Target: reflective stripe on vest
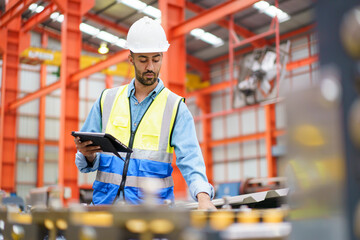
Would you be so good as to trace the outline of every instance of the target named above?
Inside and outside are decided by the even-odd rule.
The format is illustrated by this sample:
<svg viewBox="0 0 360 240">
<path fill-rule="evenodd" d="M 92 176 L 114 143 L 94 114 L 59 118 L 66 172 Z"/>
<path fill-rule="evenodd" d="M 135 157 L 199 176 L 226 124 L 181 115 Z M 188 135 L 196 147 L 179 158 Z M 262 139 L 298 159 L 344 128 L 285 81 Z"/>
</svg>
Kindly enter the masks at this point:
<svg viewBox="0 0 360 240">
<path fill-rule="evenodd" d="M 105 132 L 106 128 L 106 126 L 108 122 L 112 108 L 115 98 L 119 89 L 120 88 L 111 88 L 113 89 L 109 89 L 105 90 L 101 99 L 102 113 L 102 132 Z"/>
<path fill-rule="evenodd" d="M 157 151 L 138 149 L 133 149 L 133 153 L 131 154 L 131 158 L 140 159 L 145 159 L 159 162 L 163 162 L 167 163 L 172 162 L 173 158 L 173 153 L 169 153 L 162 151 Z M 119 152 L 119 155 L 123 158 L 125 159 L 126 157 L 126 153 Z M 104 154 L 115 155 L 112 153 L 103 152 L 102 154 Z"/>
<path fill-rule="evenodd" d="M 142 188 L 146 185 L 147 181 L 156 181 L 157 184 L 159 184 L 158 188 L 166 188 L 174 186 L 174 184 L 172 176 L 171 176 L 164 178 L 155 178 L 143 177 L 131 176 L 127 176 L 126 178 L 126 182 L 125 186 L 132 187 Z M 117 185 L 121 182 L 123 176 L 119 174 L 106 172 L 98 171 L 96 178 L 97 181 L 114 184 Z"/>
</svg>

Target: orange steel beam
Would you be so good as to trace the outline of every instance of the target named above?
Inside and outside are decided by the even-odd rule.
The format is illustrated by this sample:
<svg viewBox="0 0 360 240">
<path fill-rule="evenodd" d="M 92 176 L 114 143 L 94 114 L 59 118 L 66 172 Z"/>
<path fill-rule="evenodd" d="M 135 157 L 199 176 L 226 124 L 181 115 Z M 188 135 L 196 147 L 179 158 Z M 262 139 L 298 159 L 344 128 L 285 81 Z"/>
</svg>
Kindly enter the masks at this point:
<svg viewBox="0 0 360 240">
<path fill-rule="evenodd" d="M 212 132 L 211 130 L 212 126 L 211 119 L 202 119 L 203 139 L 202 145 L 201 146 L 204 159 L 206 166 L 206 171 L 208 179 L 210 183 L 213 183 L 213 163 L 212 150 L 210 144 L 212 136 Z M 202 110 L 203 114 L 210 114 L 211 112 L 211 104 L 209 104 L 211 101 L 211 96 L 208 94 L 204 94 L 200 96 L 202 97 L 196 99 L 196 103 L 199 107 Z"/>
<path fill-rule="evenodd" d="M 61 39 L 61 34 L 53 30 L 41 27 L 36 26 L 32 29 L 35 31 L 39 33 L 45 33 L 50 37 L 56 39 L 60 41 Z M 90 52 L 97 53 L 98 53 L 98 49 L 89 44 L 83 43 L 82 44 L 82 49 Z"/>
<path fill-rule="evenodd" d="M 165 85 L 167 87 L 179 95 L 184 97 L 185 91 L 186 65 L 186 59 L 185 36 L 180 36 L 180 37 L 171 41 L 171 46 L 166 54 L 164 55 L 161 75 Z M 158 0 L 158 6 L 162 13 L 161 17 L 161 21 L 168 38 L 170 38 L 169 32 L 171 28 L 185 21 L 185 0 Z M 172 175 L 176 183 L 174 187 L 174 193 L 177 198 L 186 196 L 186 183 L 175 163 L 173 163 L 174 170 Z"/>
<path fill-rule="evenodd" d="M 105 83 L 105 87 L 108 88 L 112 88 L 113 86 L 113 76 L 111 75 L 106 75 Z"/>
<path fill-rule="evenodd" d="M 228 50 L 229 60 L 228 64 L 229 66 L 229 70 L 228 68 L 229 76 L 230 80 L 234 79 L 234 45 L 238 40 L 238 38 L 234 32 L 234 15 L 232 14 L 230 15 L 229 28 L 229 39 L 228 46 L 229 52 Z M 231 108 L 233 108 L 234 98 L 234 86 L 233 81 L 229 82 L 231 83 L 229 87 L 230 89 L 230 102 Z"/>
<path fill-rule="evenodd" d="M 110 28 L 122 34 L 127 35 L 128 29 L 128 28 L 121 26 L 98 15 L 92 13 L 89 13 L 85 14 L 85 17 L 97 23 L 101 24 L 106 27 Z M 191 64 L 193 68 L 199 70 L 202 74 L 204 80 L 209 80 L 209 72 L 210 72 L 208 64 L 204 61 L 188 54 L 187 53 L 186 58 L 187 62 Z"/>
<path fill-rule="evenodd" d="M 12 111 L 5 114 L 5 107 L 17 98 L 18 88 L 19 66 L 20 28 L 21 18 L 19 15 L 9 23 L 1 31 L 1 36 L 2 40 L 1 43 L 4 53 L 3 52 L 2 75 L 1 98 L 2 109 L 1 107 L 0 124 L 0 188 L 8 192 L 12 192 L 16 190 L 15 181 L 16 183 L 16 135 L 17 115 L 16 111 Z"/>
<path fill-rule="evenodd" d="M 61 27 L 61 46 L 62 50 L 61 63 L 62 61 L 60 78 L 61 100 L 60 123 L 59 150 L 59 181 L 58 183 L 60 187 L 67 187 L 71 189 L 71 199 L 75 200 L 79 200 L 78 175 L 78 170 L 74 163 L 74 157 L 76 153 L 76 148 L 71 135 L 71 131 L 78 129 L 79 117 L 79 84 L 70 84 L 71 82 L 70 76 L 79 71 L 80 67 L 81 45 L 82 38 L 79 26 L 82 21 L 82 16 L 85 6 L 88 10 L 92 8 L 94 3 L 90 3 L 80 0 L 67 0 L 62 2 L 62 8 L 65 8 L 64 15 L 64 20 Z"/>
<path fill-rule="evenodd" d="M 50 93 L 60 88 L 60 81 L 58 81 L 54 83 L 41 88 L 41 89 L 32 93 L 28 94 L 24 97 L 20 99 L 17 99 L 13 101 L 9 104 L 5 110 L 5 112 L 13 110 L 26 103 L 36 99 L 40 97 Z"/>
<path fill-rule="evenodd" d="M 76 83 L 77 82 L 81 79 L 98 72 L 102 70 L 120 62 L 126 61 L 128 59 L 129 51 L 127 50 L 123 50 L 109 57 L 105 60 L 97 63 L 87 68 L 81 70 L 74 73 L 70 76 L 71 80 L 70 82 L 72 83 Z"/>
<path fill-rule="evenodd" d="M 86 18 L 102 25 L 102 26 L 110 28 L 117 31 L 118 32 L 126 36 L 129 29 L 126 27 L 120 25 L 112 21 L 106 19 L 96 14 L 88 12 L 88 13 L 85 14 L 85 18 Z"/>
<path fill-rule="evenodd" d="M 241 41 L 234 43 L 234 48 L 250 43 L 251 43 L 260 39 L 264 39 L 267 36 L 274 34 L 276 32 L 275 29 L 269 29 L 269 30 L 263 33 L 258 34 L 251 37 L 245 39 Z"/>
<path fill-rule="evenodd" d="M 280 40 L 283 40 L 291 38 L 308 32 L 313 31 L 316 25 L 315 24 L 311 24 L 306 26 L 305 26 L 296 30 L 288 32 L 289 33 L 285 33 L 281 35 L 280 36 Z M 272 43 L 275 42 L 275 38 L 274 38 L 270 40 Z"/>
<path fill-rule="evenodd" d="M 260 0 L 247 0 L 237 1 L 229 0 L 229 1 L 202 12 L 196 16 L 177 25 L 172 28 L 170 32 L 170 40 L 184 35 L 192 30 L 192 29 L 204 26 L 214 22 L 232 13 L 238 12 L 251 6 Z"/>
<path fill-rule="evenodd" d="M 100 71 L 106 68 L 118 63 L 126 60 L 129 54 L 128 50 L 124 50 L 117 53 L 103 61 L 97 63 L 89 67 L 76 72 L 70 76 L 71 80 L 67 83 L 70 85 L 76 83 L 83 78 Z M 26 103 L 38 98 L 51 92 L 61 87 L 60 81 L 51 84 L 46 86 L 35 92 L 31 93 L 20 99 L 17 99 L 11 102 L 5 110 L 6 111 L 12 110 Z"/>
<path fill-rule="evenodd" d="M 224 139 L 218 140 L 214 140 L 210 142 L 210 146 L 213 148 L 218 146 L 225 145 L 232 143 L 248 141 L 260 139 L 265 138 L 265 133 L 256 133 L 254 134 L 244 135 L 236 137 Z"/>
<path fill-rule="evenodd" d="M 289 71 L 290 71 L 297 68 L 304 66 L 311 65 L 313 63 L 318 61 L 318 55 L 314 55 L 307 58 L 302 59 L 291 62 L 289 62 L 286 66 L 286 70 Z"/>
<path fill-rule="evenodd" d="M 86 13 L 94 6 L 95 0 L 85 0 L 86 4 L 81 4 L 81 8 L 80 6 L 79 12 L 82 16 Z M 57 4 L 61 12 L 66 12 L 69 8 L 67 0 L 52 0 L 53 2 Z M 71 6 L 70 7 L 71 9 Z"/>
<path fill-rule="evenodd" d="M 22 27 L 22 31 L 26 32 L 30 30 L 38 24 L 48 19 L 53 12 L 57 10 L 58 6 L 53 3 L 50 3 L 49 5 L 45 7 L 45 9 L 41 12 L 37 14 L 26 20 Z"/>
<path fill-rule="evenodd" d="M 276 143 L 276 137 L 274 133 L 276 129 L 276 121 L 275 104 L 269 104 L 264 107 L 265 110 L 266 122 L 265 140 L 266 146 L 266 154 L 268 173 L 268 177 L 275 177 L 277 174 L 277 167 L 276 158 L 272 156 L 272 147 L 277 144 Z"/>
<path fill-rule="evenodd" d="M 125 50 L 117 53 L 107 59 L 92 66 L 82 70 L 77 73 L 72 75 L 72 82 L 76 82 L 82 78 L 97 72 L 114 64 L 123 61 L 127 59 L 128 52 Z M 26 95 L 24 98 L 13 101 L 5 111 L 14 109 L 23 104 L 47 94 L 59 88 L 61 83 L 56 82 L 52 84 L 33 93 Z M 191 97 L 204 93 L 208 92 L 209 93 L 224 89 L 230 86 L 230 82 L 224 82 L 203 89 L 186 94 L 187 97 Z M 282 40 L 290 38 L 300 34 L 302 34 L 312 30 L 316 25 L 312 24 L 297 30 L 281 35 L 280 38 Z M 42 32 L 46 32 L 51 38 L 59 39 L 59 34 L 47 29 L 35 27 L 34 31 Z M 228 59 L 228 55 L 224 55 L 209 61 L 208 63 L 211 65 Z M 251 46 L 239 50 L 235 52 L 235 55 L 244 54 L 254 49 L 255 48 Z M 271 39 L 270 41 L 275 41 L 275 39 Z M 95 49 L 92 50 L 96 51 Z"/>
<path fill-rule="evenodd" d="M 230 81 L 227 81 L 223 82 L 216 84 L 210 86 L 202 89 L 187 93 L 186 96 L 187 97 L 192 97 L 200 95 L 209 94 L 218 91 L 226 89 L 231 86 L 232 83 Z M 235 80 L 233 80 L 233 84 L 235 84 L 238 82 Z"/>
<path fill-rule="evenodd" d="M 0 18 L 0 28 L 4 27 L 7 24 L 12 20 L 18 17 L 33 3 L 37 1 L 38 0 L 19 0 L 17 1 L 13 0 L 8 3 L 8 6 L 10 6 L 10 8 L 6 10 L 6 11 Z"/>
<path fill-rule="evenodd" d="M 234 25 L 234 31 L 241 36 L 245 38 L 248 38 L 254 36 L 255 34 L 247 29 L 238 25 Z M 191 2 L 187 1 L 186 3 L 186 7 L 190 10 L 196 13 L 201 13 L 207 10 Z M 268 45 L 271 43 L 264 39 L 260 39 L 251 43 L 254 47 L 263 47 L 264 45 Z M 225 19 L 221 19 L 215 22 L 220 26 L 224 28 L 229 29 L 229 21 Z"/>
<path fill-rule="evenodd" d="M 58 32 L 51 29 L 37 26 L 36 26 L 32 29 L 35 31 L 42 34 L 47 34 L 49 38 L 50 37 L 60 41 L 61 40 L 61 36 Z"/>
<path fill-rule="evenodd" d="M 17 138 L 17 143 L 19 144 L 23 144 L 38 145 L 39 143 L 39 139 L 20 138 Z M 58 146 L 58 141 L 54 140 L 45 140 L 44 143 L 44 145 L 57 146 Z"/>
<path fill-rule="evenodd" d="M 210 114 L 205 114 L 195 117 L 194 116 L 194 121 L 196 122 L 204 119 L 208 119 L 217 117 L 227 115 L 234 113 L 240 112 L 246 110 L 255 108 L 259 107 L 259 104 L 254 104 L 256 105 L 243 106 L 245 107 L 237 108 L 233 108 L 233 109 L 216 112 L 208 113 Z"/>
<path fill-rule="evenodd" d="M 37 179 L 36 186 L 41 188 L 44 184 L 44 162 L 45 140 L 45 108 L 46 100 L 45 96 L 41 96 L 39 100 L 39 115 L 38 144 L 38 148 L 37 169 Z M 40 68 L 40 87 L 42 88 L 46 86 L 47 69 L 46 65 L 42 64 Z M 43 48 L 47 48 L 48 42 L 48 37 L 46 34 L 42 34 L 42 40 L 41 38 Z"/>
<path fill-rule="evenodd" d="M 239 136 L 237 137 L 229 138 L 218 140 L 214 140 L 210 142 L 211 149 L 212 148 L 217 147 L 222 145 L 226 145 L 235 143 L 239 143 L 241 142 L 257 140 L 266 138 L 266 132 L 259 132 L 257 133 Z M 281 136 L 285 134 L 285 130 L 278 130 L 274 131 L 274 136 Z"/>
<path fill-rule="evenodd" d="M 280 40 L 285 40 L 308 32 L 313 30 L 315 26 L 316 25 L 312 24 L 302 28 L 280 35 Z M 228 54 L 223 54 L 225 55 L 220 56 L 209 61 L 208 62 L 210 65 L 227 60 L 228 60 Z M 248 53 L 253 50 L 254 50 L 254 47 L 253 46 L 249 46 L 241 49 L 235 52 L 234 55 L 236 56 Z M 275 37 L 274 37 L 270 39 L 269 40 L 271 44 L 275 43 Z"/>
<path fill-rule="evenodd" d="M 189 65 L 191 65 L 191 67 L 199 71 L 201 71 L 200 72 L 202 76 L 202 80 L 205 81 L 209 81 L 210 79 L 210 66 L 204 61 L 191 55 L 187 54 L 186 56 L 186 60 Z"/>
</svg>

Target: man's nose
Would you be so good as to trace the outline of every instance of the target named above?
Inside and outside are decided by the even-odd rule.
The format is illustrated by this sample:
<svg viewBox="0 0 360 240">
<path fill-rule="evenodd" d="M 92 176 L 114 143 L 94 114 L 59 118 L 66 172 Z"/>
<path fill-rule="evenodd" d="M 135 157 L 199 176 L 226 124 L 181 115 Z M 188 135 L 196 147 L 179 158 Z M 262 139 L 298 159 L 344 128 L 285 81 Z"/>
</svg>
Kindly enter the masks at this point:
<svg viewBox="0 0 360 240">
<path fill-rule="evenodd" d="M 149 62 L 146 67 L 146 70 L 149 70 L 153 71 L 154 67 L 153 63 L 151 62 L 153 61 L 149 61 Z"/>
</svg>

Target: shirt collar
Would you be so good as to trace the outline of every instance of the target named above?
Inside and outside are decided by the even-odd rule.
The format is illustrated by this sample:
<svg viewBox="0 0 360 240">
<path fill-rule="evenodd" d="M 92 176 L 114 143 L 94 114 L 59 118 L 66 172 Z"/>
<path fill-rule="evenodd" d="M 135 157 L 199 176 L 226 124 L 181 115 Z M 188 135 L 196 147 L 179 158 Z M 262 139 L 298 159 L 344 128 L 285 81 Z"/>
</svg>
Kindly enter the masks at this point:
<svg viewBox="0 0 360 240">
<path fill-rule="evenodd" d="M 152 97 L 154 99 L 158 94 L 164 87 L 163 81 L 159 78 L 158 79 L 158 83 L 154 90 L 151 91 L 148 96 Z M 130 83 L 129 82 L 128 91 L 128 97 L 133 96 L 135 91 L 135 79 L 134 77 Z"/>
</svg>

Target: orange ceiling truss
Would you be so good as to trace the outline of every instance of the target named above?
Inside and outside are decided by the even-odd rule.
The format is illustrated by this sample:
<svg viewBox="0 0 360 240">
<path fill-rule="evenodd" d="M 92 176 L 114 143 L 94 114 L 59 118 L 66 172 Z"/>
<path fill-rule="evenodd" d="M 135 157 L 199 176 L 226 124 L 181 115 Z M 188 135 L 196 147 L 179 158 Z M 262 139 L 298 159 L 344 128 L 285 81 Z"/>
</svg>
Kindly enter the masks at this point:
<svg viewBox="0 0 360 240">
<path fill-rule="evenodd" d="M 286 67 L 287 71 L 291 71 L 291 70 L 305 66 L 308 66 L 312 64 L 313 63 L 318 62 L 319 58 L 317 54 L 309 57 L 298 60 L 288 63 Z"/>
<path fill-rule="evenodd" d="M 234 1 L 229 1 L 221 4 L 213 9 L 206 10 L 202 12 L 200 17 L 196 16 L 173 28 L 171 32 L 177 36 L 180 32 L 186 34 L 185 29 L 191 30 L 197 27 L 200 27 L 218 20 L 220 18 L 226 16 L 226 14 L 222 13 L 222 6 L 224 11 L 231 13 L 230 8 L 234 12 L 252 5 L 256 0 L 241 1 L 242 4 L 234 6 L 229 4 Z M 76 73 L 71 78 L 71 82 L 76 82 L 83 78 L 100 71 L 117 63 L 126 60 L 128 54 L 126 50 L 124 50 L 114 54 L 105 60 L 85 69 L 83 69 Z M 4 107 L 6 112 L 15 109 L 21 105 L 31 101 L 49 93 L 59 88 L 61 86 L 56 82 L 38 90 L 22 98 L 17 100 L 8 106 Z M 300 29 L 286 33 L 280 36 L 280 40 L 287 39 L 313 30 L 316 25 L 312 24 Z M 228 59 L 228 54 L 226 54 L 206 62 L 201 66 L 208 66 Z M 51 30 L 38 27 L 34 27 L 34 31 L 46 32 L 51 37 L 58 39 L 60 35 Z M 253 50 L 253 45 L 234 52 L 235 56 L 238 55 L 247 53 Z M 89 50 L 96 51 L 93 47 L 89 45 Z M 193 62 L 194 58 L 188 57 L 187 60 Z M 275 38 L 268 40 L 272 43 L 275 43 Z M 217 13 L 221 16 L 212 16 Z M 188 95 L 195 96 L 194 92 Z M 88 46 L 84 42 L 82 46 Z M 170 38 L 175 37 L 172 34 Z M 194 24 L 200 24 L 198 26 Z M 206 89 L 201 91 L 207 91 Z"/>
<path fill-rule="evenodd" d="M 236 24 L 234 24 L 234 30 L 236 33 L 244 38 L 247 38 L 252 37 L 256 34 L 247 29 Z M 187 1 L 186 3 L 186 7 L 191 11 L 198 14 L 203 12 L 207 10 L 191 2 Z M 259 40 L 251 42 L 251 44 L 255 47 L 262 47 L 266 45 L 270 45 L 271 43 L 265 39 L 259 39 Z M 225 19 L 221 19 L 216 21 L 216 23 L 220 26 L 224 28 L 229 29 L 229 21 Z"/>
<path fill-rule="evenodd" d="M 170 32 L 170 39 L 174 39 L 174 38 L 182 36 L 186 34 L 195 28 L 199 28 L 214 22 L 226 16 L 231 14 L 242 10 L 247 8 L 251 6 L 259 0 L 251 0 L 235 1 L 229 0 L 210 9 L 206 10 L 202 12 L 196 16 L 187 20 L 180 24 L 172 28 Z"/>
<path fill-rule="evenodd" d="M 293 38 L 293 37 L 308 33 L 314 31 L 315 25 L 316 24 L 310 24 L 299 29 L 280 35 L 280 41 Z M 234 52 L 234 56 L 242 55 L 250 52 L 254 50 L 254 48 L 253 46 L 249 46 L 238 50 Z M 225 54 L 221 56 L 220 56 L 209 61 L 207 62 L 211 65 L 224 61 L 227 61 L 229 56 L 227 55 L 229 54 Z M 269 39 L 269 40 L 271 44 L 275 43 L 275 37 L 273 37 Z"/>
<path fill-rule="evenodd" d="M 99 16 L 99 15 L 89 12 L 85 14 L 85 18 L 89 19 L 106 27 L 115 30 L 120 33 L 126 36 L 129 29 L 117 23 L 104 18 Z"/>
<path fill-rule="evenodd" d="M 121 34 L 126 36 L 128 31 L 128 28 L 122 26 L 112 21 L 108 20 L 93 13 L 86 13 L 85 16 L 88 19 L 104 26 L 111 29 L 116 31 Z M 208 81 L 209 79 L 208 73 L 210 68 L 209 64 L 206 62 L 202 60 L 191 55 L 187 54 L 186 60 L 191 66 L 193 68 L 197 70 L 201 73 L 203 82 L 204 81 Z"/>
<path fill-rule="evenodd" d="M 52 3 L 51 3 L 45 7 L 43 11 L 33 16 L 26 20 L 22 27 L 22 31 L 27 32 L 49 18 L 51 14 L 57 10 L 58 8 L 56 4 Z"/>
<path fill-rule="evenodd" d="M 61 39 L 61 35 L 57 31 L 47 28 L 36 26 L 32 30 L 42 34 L 46 34 L 50 37 L 56 39 L 60 41 Z M 82 49 L 89 52 L 98 53 L 98 49 L 95 47 L 91 45 L 86 43 L 82 43 Z"/>
<path fill-rule="evenodd" d="M 24 11 L 28 9 L 29 6 L 33 3 L 37 1 L 38 0 L 19 0 L 15 1 L 9 1 L 6 12 L 1 15 L 0 20 L 0 28 L 4 27 L 14 19 L 17 17 L 19 17 Z"/>
</svg>

